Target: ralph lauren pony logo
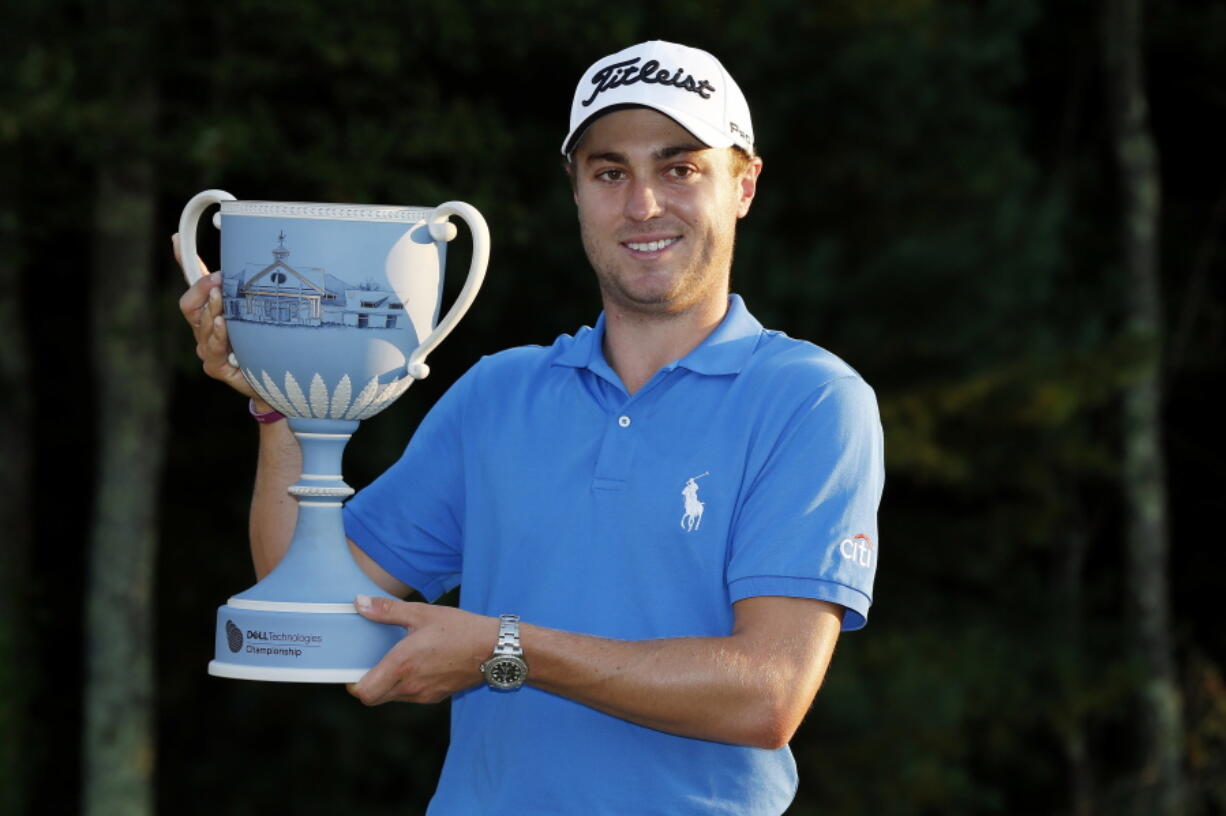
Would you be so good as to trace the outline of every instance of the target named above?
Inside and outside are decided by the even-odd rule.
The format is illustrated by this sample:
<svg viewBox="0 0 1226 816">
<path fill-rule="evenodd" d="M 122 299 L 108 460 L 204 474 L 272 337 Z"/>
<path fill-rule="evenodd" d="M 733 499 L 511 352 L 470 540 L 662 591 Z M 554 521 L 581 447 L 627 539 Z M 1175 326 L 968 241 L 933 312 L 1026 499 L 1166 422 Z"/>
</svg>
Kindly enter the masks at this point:
<svg viewBox="0 0 1226 816">
<path fill-rule="evenodd" d="M 625 85 L 630 85 L 639 82 L 671 86 L 694 93 L 705 99 L 709 99 L 716 88 L 706 80 L 698 80 L 683 68 L 678 68 L 673 72 L 661 68 L 658 60 L 648 60 L 639 67 L 640 58 L 636 57 L 628 60 L 611 64 L 600 69 L 592 77 L 591 83 L 596 86 L 591 96 L 581 103 L 584 107 L 589 106 L 600 93 Z"/>
</svg>

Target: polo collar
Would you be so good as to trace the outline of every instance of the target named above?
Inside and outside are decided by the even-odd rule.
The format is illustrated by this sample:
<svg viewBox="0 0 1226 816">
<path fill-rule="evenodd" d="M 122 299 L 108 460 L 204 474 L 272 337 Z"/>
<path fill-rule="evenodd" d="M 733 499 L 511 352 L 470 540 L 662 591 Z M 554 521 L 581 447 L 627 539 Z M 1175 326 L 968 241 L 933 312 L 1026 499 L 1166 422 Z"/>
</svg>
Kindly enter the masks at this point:
<svg viewBox="0 0 1226 816">
<path fill-rule="evenodd" d="M 684 357 L 664 367 L 666 371 L 681 366 L 697 373 L 708 375 L 738 374 L 752 355 L 758 344 L 764 327 L 748 311 L 741 297 L 732 293 L 729 297 L 728 309 L 722 321 L 701 344 Z M 588 368 L 598 373 L 611 372 L 603 354 L 603 338 L 605 330 L 605 315 L 602 311 L 592 329 L 581 329 L 574 337 L 568 347 L 554 359 L 556 364 L 579 368 Z"/>
</svg>

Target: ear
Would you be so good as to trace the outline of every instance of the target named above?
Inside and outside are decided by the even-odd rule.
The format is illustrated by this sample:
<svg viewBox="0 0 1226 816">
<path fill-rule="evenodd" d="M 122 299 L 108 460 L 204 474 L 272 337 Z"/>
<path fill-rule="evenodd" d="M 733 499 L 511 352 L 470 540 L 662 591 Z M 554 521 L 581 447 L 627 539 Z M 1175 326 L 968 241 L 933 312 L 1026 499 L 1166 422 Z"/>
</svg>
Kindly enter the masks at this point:
<svg viewBox="0 0 1226 816">
<path fill-rule="evenodd" d="M 742 218 L 747 215 L 756 193 L 757 182 L 763 166 L 762 158 L 754 157 L 747 166 L 738 182 L 740 195 L 738 204 L 737 217 Z"/>
</svg>

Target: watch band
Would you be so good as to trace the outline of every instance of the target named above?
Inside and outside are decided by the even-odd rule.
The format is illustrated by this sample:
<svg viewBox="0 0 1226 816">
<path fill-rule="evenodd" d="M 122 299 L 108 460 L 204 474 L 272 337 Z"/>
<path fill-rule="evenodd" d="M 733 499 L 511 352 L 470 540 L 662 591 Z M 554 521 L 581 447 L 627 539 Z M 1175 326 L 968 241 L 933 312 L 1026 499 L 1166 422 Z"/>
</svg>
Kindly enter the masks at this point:
<svg viewBox="0 0 1226 816">
<path fill-rule="evenodd" d="M 255 406 L 254 398 L 250 398 L 248 408 L 251 415 L 259 424 L 270 424 L 284 419 L 285 415 L 275 409 L 271 409 L 266 412 L 258 412 Z"/>
<path fill-rule="evenodd" d="M 520 642 L 519 629 L 520 616 L 510 614 L 504 614 L 499 617 L 500 623 L 498 640 L 493 651 L 494 656 L 510 655 L 515 656 L 522 656 L 523 652 Z"/>
</svg>

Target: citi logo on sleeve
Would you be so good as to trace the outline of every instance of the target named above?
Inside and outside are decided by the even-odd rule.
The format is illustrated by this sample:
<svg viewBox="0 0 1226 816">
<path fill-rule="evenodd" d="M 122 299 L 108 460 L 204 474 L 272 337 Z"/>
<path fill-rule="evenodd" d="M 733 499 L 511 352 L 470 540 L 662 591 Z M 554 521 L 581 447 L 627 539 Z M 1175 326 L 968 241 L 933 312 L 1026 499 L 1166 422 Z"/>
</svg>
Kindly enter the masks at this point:
<svg viewBox="0 0 1226 816">
<path fill-rule="evenodd" d="M 687 532 L 696 531 L 700 526 L 706 503 L 698 499 L 698 487 L 697 480 L 709 475 L 709 471 L 688 479 L 681 493 L 684 501 L 684 512 L 679 525 Z"/>
<path fill-rule="evenodd" d="M 863 567 L 872 567 L 875 545 L 867 535 L 858 534 L 849 538 L 844 539 L 838 544 L 840 553 L 844 559 L 852 561 Z"/>
<path fill-rule="evenodd" d="M 591 83 L 596 86 L 590 97 L 581 103 L 585 107 L 589 107 L 599 94 L 605 91 L 639 82 L 676 87 L 697 94 L 704 99 L 709 99 L 716 88 L 706 80 L 698 80 L 683 68 L 678 68 L 674 71 L 661 68 L 658 60 L 649 60 L 638 67 L 641 58 L 637 57 L 628 60 L 611 64 L 600 69 L 592 76 Z"/>
</svg>

